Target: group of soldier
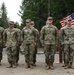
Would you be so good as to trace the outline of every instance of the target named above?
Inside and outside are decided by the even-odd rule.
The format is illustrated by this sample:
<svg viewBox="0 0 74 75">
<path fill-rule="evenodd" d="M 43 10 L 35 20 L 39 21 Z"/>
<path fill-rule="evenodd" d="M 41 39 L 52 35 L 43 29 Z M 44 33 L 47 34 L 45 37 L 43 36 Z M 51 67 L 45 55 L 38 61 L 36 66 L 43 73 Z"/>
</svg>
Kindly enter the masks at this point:
<svg viewBox="0 0 74 75">
<path fill-rule="evenodd" d="M 46 66 L 46 70 L 52 69 L 53 71 L 54 67 L 54 64 L 53 66 L 54 60 L 54 59 L 56 51 L 58 45 L 61 44 L 62 49 L 63 53 L 63 57 L 64 63 L 63 67 L 66 69 L 69 68 L 73 68 L 73 64 L 74 48 L 74 28 L 71 24 L 72 19 L 71 18 L 67 18 L 65 22 L 66 22 L 66 25 L 60 29 L 60 33 L 58 35 L 58 31 L 57 27 L 52 24 L 53 22 L 53 18 L 49 16 L 47 19 L 46 24 L 47 25 L 43 26 L 39 34 L 39 31 L 33 26 L 35 25 L 34 21 L 32 21 L 29 19 L 26 20 L 26 26 L 21 30 L 15 27 L 15 25 L 13 21 L 10 21 L 9 24 L 9 28 L 5 29 L 1 27 L 0 28 L 0 64 L 1 66 L 2 55 L 3 47 L 5 47 L 7 52 L 7 56 L 9 65 L 8 64 L 7 68 L 16 68 L 18 64 L 19 56 L 20 46 L 22 46 L 24 50 L 25 61 L 26 63 L 26 68 L 30 68 L 33 69 L 34 67 L 35 65 L 36 67 L 36 58 L 38 43 L 39 39 L 44 49 L 45 59 Z M 59 38 L 59 43 L 58 41 Z M 39 35 L 40 33 L 40 37 Z"/>
</svg>

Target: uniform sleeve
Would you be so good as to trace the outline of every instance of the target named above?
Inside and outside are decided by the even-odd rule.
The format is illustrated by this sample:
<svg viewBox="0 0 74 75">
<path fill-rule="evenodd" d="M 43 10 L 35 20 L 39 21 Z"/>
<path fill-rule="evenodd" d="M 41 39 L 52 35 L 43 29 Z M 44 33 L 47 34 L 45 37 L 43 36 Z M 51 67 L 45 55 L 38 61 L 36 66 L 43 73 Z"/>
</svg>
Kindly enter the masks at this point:
<svg viewBox="0 0 74 75">
<path fill-rule="evenodd" d="M 0 42 L 0 46 L 4 45 L 3 44 L 3 34 L 4 28 L 1 28 L 0 32 L 1 34 L 0 35 L 1 37 Z"/>
<path fill-rule="evenodd" d="M 21 30 L 19 28 L 18 33 L 18 40 L 20 41 L 18 41 L 20 46 L 21 42 Z"/>
<path fill-rule="evenodd" d="M 24 29 L 22 29 L 21 34 L 21 42 L 23 42 L 24 38 Z"/>
<path fill-rule="evenodd" d="M 56 45 L 58 45 L 58 30 L 59 29 L 55 28 L 55 37 Z"/>
<path fill-rule="evenodd" d="M 36 34 L 37 44 L 39 40 L 39 31 L 36 29 L 35 28 Z"/>
<path fill-rule="evenodd" d="M 45 31 L 44 27 L 43 27 L 40 32 L 40 41 L 43 46 L 44 42 Z"/>
<path fill-rule="evenodd" d="M 6 35 L 6 30 L 4 30 L 3 35 L 3 41 L 4 45 L 6 43 L 7 33 Z"/>
<path fill-rule="evenodd" d="M 59 38 L 61 44 L 63 44 L 64 38 L 63 39 L 64 29 L 62 28 L 61 27 L 59 36 L 60 40 Z"/>
</svg>

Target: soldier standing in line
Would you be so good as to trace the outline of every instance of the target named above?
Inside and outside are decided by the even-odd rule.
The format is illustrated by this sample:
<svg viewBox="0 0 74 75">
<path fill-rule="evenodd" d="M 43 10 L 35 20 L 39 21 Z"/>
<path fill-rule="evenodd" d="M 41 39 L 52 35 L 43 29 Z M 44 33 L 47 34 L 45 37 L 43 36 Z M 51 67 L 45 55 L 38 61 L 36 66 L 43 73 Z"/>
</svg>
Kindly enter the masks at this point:
<svg viewBox="0 0 74 75">
<path fill-rule="evenodd" d="M 35 49 L 33 59 L 33 66 L 36 66 L 36 56 L 37 52 L 38 42 L 36 42 L 35 47 Z M 35 28 L 35 29 L 37 33 L 37 39 L 39 39 L 39 31 L 33 26 L 35 26 L 35 25 L 34 21 L 31 21 L 31 26 Z"/>
<path fill-rule="evenodd" d="M 0 27 L 0 66 L 1 64 L 2 57 L 3 45 L 3 34 L 4 28 L 2 27 Z"/>
<path fill-rule="evenodd" d="M 74 68 L 73 66 L 73 62 L 74 50 L 74 28 L 71 23 L 72 19 L 71 18 L 67 18 L 66 21 L 67 21 L 67 25 L 65 27 L 61 28 L 60 32 L 60 36 L 61 44 L 64 45 L 64 51 L 65 57 L 64 55 L 65 59 L 65 67 L 63 68 L 67 69 L 70 68 Z"/>
<path fill-rule="evenodd" d="M 21 41 L 21 30 L 20 29 L 15 26 L 17 25 L 14 25 L 14 27 L 17 31 L 19 35 L 19 41 L 17 47 L 16 59 L 16 66 L 18 66 L 19 56 L 20 49 Z"/>
<path fill-rule="evenodd" d="M 5 29 L 3 33 L 3 40 L 6 47 L 7 55 L 8 60 L 9 64 L 7 68 L 12 68 L 10 67 L 16 68 L 16 59 L 17 47 L 19 39 L 19 35 L 17 31 L 14 27 L 14 22 L 12 21 L 10 21 L 9 26 L 9 28 Z"/>
<path fill-rule="evenodd" d="M 36 31 L 34 27 L 31 26 L 31 20 L 29 19 L 26 20 L 26 25 L 22 30 L 22 35 L 21 33 L 22 39 L 22 43 L 23 41 L 22 46 L 24 47 L 25 55 L 26 68 L 30 68 L 33 69 L 33 57 L 35 49 L 35 45 L 37 38 L 36 40 L 37 36 Z"/>
<path fill-rule="evenodd" d="M 46 70 L 51 69 L 53 70 L 54 68 L 53 64 L 54 60 L 55 50 L 56 50 L 57 38 L 57 29 L 53 24 L 52 26 L 53 18 L 52 17 L 48 17 L 47 19 L 48 25 L 47 25 L 42 28 L 40 34 L 41 32 L 40 38 L 42 45 L 43 46 L 44 46 L 45 59 L 46 65 L 47 63 Z"/>
<path fill-rule="evenodd" d="M 65 56 L 64 49 L 64 45 L 61 45 L 62 50 L 62 54 L 63 62 L 64 62 L 62 66 L 63 67 L 67 66 L 65 64 Z M 67 24 L 67 21 L 65 19 L 64 22 L 64 28 Z M 59 40 L 60 40 L 60 36 L 59 36 Z M 61 30 L 63 28 L 62 26 Z M 60 35 L 60 33 L 58 34 Z M 62 41 L 60 41 L 60 42 L 61 42 Z"/>
</svg>

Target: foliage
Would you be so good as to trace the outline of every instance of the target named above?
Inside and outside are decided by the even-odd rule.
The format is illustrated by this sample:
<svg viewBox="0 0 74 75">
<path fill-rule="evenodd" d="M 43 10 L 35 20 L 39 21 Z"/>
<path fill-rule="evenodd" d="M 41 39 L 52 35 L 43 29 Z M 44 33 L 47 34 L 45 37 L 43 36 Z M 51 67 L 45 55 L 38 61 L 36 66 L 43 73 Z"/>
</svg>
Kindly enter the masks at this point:
<svg viewBox="0 0 74 75">
<path fill-rule="evenodd" d="M 8 22 L 7 13 L 5 5 L 5 3 L 3 2 L 1 7 L 0 14 L 0 26 L 4 27 L 5 28 L 9 27 L 8 26 Z"/>
</svg>

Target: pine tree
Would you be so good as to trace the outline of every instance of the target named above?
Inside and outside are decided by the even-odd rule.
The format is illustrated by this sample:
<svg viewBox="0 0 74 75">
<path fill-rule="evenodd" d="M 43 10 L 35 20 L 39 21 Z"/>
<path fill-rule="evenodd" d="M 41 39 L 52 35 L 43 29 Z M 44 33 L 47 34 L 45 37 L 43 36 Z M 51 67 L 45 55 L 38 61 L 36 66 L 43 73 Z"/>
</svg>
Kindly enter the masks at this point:
<svg viewBox="0 0 74 75">
<path fill-rule="evenodd" d="M 65 17 L 74 12 L 73 8 L 74 10 L 74 0 L 68 0 L 70 1 L 66 0 L 23 0 L 22 3 L 22 5 L 20 7 L 21 11 L 20 9 L 19 14 L 21 15 L 22 23 L 22 28 L 23 28 L 25 24 L 25 20 L 28 18 L 29 18 L 35 21 L 36 27 L 39 31 L 42 27 L 43 26 L 44 26 L 48 16 L 52 16 L 54 21 L 53 24 L 58 27 L 59 30 L 61 28 L 61 24 L 59 23 L 62 18 Z"/>
<path fill-rule="evenodd" d="M 1 23 L 0 23 L 2 27 L 7 28 L 8 27 L 8 23 L 7 12 L 6 7 L 4 2 L 3 1 L 1 8 Z"/>
</svg>

